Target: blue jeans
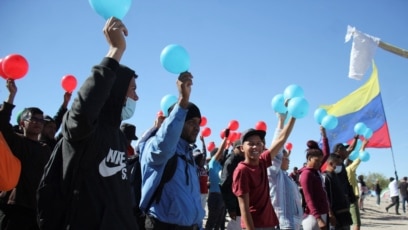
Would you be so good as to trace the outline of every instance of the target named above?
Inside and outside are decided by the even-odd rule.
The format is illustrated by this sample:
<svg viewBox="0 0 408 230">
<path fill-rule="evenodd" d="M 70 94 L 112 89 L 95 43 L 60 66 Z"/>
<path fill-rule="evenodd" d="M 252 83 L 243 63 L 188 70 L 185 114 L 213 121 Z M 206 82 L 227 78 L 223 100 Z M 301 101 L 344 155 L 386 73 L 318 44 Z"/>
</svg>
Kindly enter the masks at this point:
<svg viewBox="0 0 408 230">
<path fill-rule="evenodd" d="M 214 192 L 210 192 L 208 196 L 207 202 L 208 206 L 208 216 L 207 221 L 205 227 L 206 230 L 216 230 L 220 229 L 222 228 L 220 227 L 225 225 L 224 219 L 225 215 L 225 207 L 222 195 L 221 193 Z"/>
</svg>

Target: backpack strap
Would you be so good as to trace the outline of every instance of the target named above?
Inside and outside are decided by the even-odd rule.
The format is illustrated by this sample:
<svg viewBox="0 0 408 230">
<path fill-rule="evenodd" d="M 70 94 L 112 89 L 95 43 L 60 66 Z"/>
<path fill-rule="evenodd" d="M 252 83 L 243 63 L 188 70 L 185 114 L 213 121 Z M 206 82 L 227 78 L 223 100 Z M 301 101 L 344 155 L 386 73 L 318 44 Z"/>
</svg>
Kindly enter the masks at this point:
<svg viewBox="0 0 408 230">
<path fill-rule="evenodd" d="M 172 179 L 175 173 L 177 166 L 177 158 L 180 158 L 185 161 L 186 186 L 187 185 L 189 185 L 189 181 L 188 164 L 190 164 L 194 167 L 194 161 L 191 159 L 186 159 L 188 158 L 184 155 L 180 155 L 176 153 L 168 160 L 165 166 L 162 177 L 156 190 L 153 194 L 146 207 L 146 210 L 150 210 L 149 209 L 153 203 L 154 202 L 159 203 L 162 193 L 164 186 L 164 185 Z"/>
</svg>

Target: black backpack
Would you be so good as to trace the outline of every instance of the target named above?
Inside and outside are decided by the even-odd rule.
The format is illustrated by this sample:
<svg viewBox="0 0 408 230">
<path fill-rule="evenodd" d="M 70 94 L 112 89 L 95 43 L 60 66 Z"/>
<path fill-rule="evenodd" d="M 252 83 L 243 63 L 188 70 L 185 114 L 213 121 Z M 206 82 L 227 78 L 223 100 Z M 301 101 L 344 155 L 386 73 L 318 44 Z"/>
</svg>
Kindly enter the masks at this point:
<svg viewBox="0 0 408 230">
<path fill-rule="evenodd" d="M 162 192 L 164 185 L 172 179 L 176 170 L 177 166 L 177 158 L 179 157 L 186 162 L 186 183 L 189 183 L 187 168 L 187 163 L 194 165 L 194 160 L 188 160 L 184 155 L 180 155 L 176 153 L 168 160 L 165 166 L 164 171 L 158 186 L 152 196 L 148 203 L 148 204 L 144 211 L 140 209 L 139 205 L 141 197 L 142 183 L 142 179 L 140 162 L 140 158 L 136 157 L 129 159 L 128 164 L 128 170 L 129 174 L 128 176 L 131 186 L 132 201 L 132 205 L 134 208 L 134 213 L 137 217 L 145 214 L 153 203 L 154 202 L 158 203 L 160 201 Z M 148 133 L 142 137 L 139 143 L 138 151 L 144 151 L 139 149 L 139 145 L 144 145 L 149 139 L 155 135 L 158 129 L 152 129 L 145 133 Z"/>
</svg>

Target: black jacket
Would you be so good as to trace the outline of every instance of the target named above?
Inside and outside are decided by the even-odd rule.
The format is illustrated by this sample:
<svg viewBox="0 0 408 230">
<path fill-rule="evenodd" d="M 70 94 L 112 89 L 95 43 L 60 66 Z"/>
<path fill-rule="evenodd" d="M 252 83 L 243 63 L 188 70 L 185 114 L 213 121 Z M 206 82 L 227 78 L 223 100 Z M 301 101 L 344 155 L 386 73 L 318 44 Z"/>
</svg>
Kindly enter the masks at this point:
<svg viewBox="0 0 408 230">
<path fill-rule="evenodd" d="M 235 211 L 237 214 L 237 216 L 241 216 L 238 200 L 237 198 L 232 191 L 233 175 L 234 171 L 237 166 L 239 162 L 243 161 L 245 159 L 243 156 L 237 155 L 233 152 L 231 152 L 227 157 L 227 158 L 224 163 L 223 168 L 221 175 L 220 184 L 221 191 L 226 208 L 229 211 Z"/>
<path fill-rule="evenodd" d="M 121 113 L 128 87 L 131 79 L 136 76 L 134 71 L 124 66 L 120 66 L 116 60 L 109 58 L 104 58 L 101 64 L 94 66 L 91 75 L 81 87 L 71 107 L 64 116 L 61 132 L 63 136 L 62 144 L 63 170 L 64 187 L 69 194 L 73 194 L 73 198 L 67 209 L 68 225 L 70 230 L 81 229 L 137 229 L 131 204 L 130 185 L 127 175 L 126 160 L 126 138 L 120 130 Z M 79 170 L 74 169 L 79 165 Z"/>
<path fill-rule="evenodd" d="M 5 102 L 0 110 L 0 130 L 14 155 L 21 161 L 21 170 L 20 177 L 13 196 L 9 197 L 10 193 L 4 194 L 3 192 L 0 202 L 7 202 L 8 199 L 16 205 L 24 207 L 33 212 L 35 217 L 36 205 L 36 191 L 42 175 L 44 167 L 50 157 L 51 151 L 47 145 L 38 141 L 34 141 L 14 132 L 12 125 L 10 123 L 11 112 L 14 107 L 14 105 Z M 23 218 L 21 221 L 25 221 Z"/>
</svg>

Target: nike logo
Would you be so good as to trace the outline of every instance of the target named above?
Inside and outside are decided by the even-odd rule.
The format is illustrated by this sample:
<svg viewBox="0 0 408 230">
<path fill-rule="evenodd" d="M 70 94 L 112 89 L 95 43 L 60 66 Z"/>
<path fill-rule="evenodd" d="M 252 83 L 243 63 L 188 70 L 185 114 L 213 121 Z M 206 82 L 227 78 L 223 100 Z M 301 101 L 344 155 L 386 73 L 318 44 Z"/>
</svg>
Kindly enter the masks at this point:
<svg viewBox="0 0 408 230">
<path fill-rule="evenodd" d="M 100 162 L 99 167 L 99 172 L 101 176 L 105 177 L 109 177 L 114 175 L 119 172 L 124 168 L 126 167 L 126 165 L 125 160 L 126 162 L 125 152 L 123 152 L 115 150 L 110 149 L 109 152 L 105 158 Z"/>
</svg>

